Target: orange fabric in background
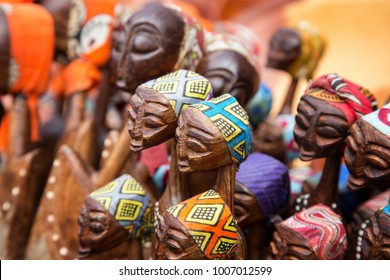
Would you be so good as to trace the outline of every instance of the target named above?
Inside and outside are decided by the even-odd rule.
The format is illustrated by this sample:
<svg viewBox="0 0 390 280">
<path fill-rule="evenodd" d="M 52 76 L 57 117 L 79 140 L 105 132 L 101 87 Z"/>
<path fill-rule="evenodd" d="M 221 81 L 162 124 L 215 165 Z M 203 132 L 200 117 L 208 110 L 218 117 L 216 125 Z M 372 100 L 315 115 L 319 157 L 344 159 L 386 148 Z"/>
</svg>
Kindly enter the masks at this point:
<svg viewBox="0 0 390 280">
<path fill-rule="evenodd" d="M 201 24 L 204 29 L 210 32 L 214 30 L 214 26 L 213 22 L 210 21 L 203 17 L 202 16 L 198 8 L 194 5 L 190 3 L 178 0 L 171 0 L 167 1 L 170 2 L 178 6 L 184 10 L 184 12 L 185 12 L 195 18 Z"/>
<path fill-rule="evenodd" d="M 38 98 L 46 89 L 48 84 L 49 72 L 53 56 L 54 46 L 54 22 L 52 16 L 42 7 L 35 4 L 21 3 L 10 4 L 12 8 L 7 17 L 9 27 L 11 48 L 11 63 L 13 70 L 10 75 L 15 77 L 9 92 L 14 93 L 22 92 L 28 99 L 28 105 L 30 110 L 31 128 L 31 140 L 35 141 L 39 140 L 39 123 L 37 109 Z M 8 133 L 1 133 L 0 150 L 6 149 L 8 140 Z M 9 124 L 2 124 L 2 127 L 7 127 Z M 8 118 L 2 121 L 6 122 Z"/>
<path fill-rule="evenodd" d="M 92 18 L 97 15 L 102 14 L 110 14 L 113 18 L 115 5 L 117 2 L 117 0 L 84 0 L 84 5 L 85 3 L 87 13 L 86 18 L 84 25 Z M 105 65 L 110 57 L 111 53 L 111 35 L 109 35 L 104 45 L 90 53 L 84 54 L 83 56 L 91 61 L 100 68 Z"/>
<path fill-rule="evenodd" d="M 101 78 L 101 73 L 92 62 L 84 60 L 80 58 L 69 63 L 66 67 L 63 72 L 63 80 L 65 84 L 65 96 L 71 95 L 77 92 L 87 91 L 98 84 Z"/>
</svg>

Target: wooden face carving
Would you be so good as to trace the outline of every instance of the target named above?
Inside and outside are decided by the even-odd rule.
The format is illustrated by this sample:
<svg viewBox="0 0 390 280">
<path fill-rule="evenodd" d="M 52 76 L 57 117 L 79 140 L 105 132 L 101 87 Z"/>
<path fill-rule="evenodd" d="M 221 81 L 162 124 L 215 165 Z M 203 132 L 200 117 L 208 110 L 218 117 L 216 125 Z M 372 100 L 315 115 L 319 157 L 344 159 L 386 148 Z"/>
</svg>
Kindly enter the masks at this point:
<svg viewBox="0 0 390 280">
<path fill-rule="evenodd" d="M 160 144 L 173 137 L 174 135 L 177 124 L 177 118 L 168 99 L 161 94 L 152 89 L 140 87 L 138 87 L 135 94 L 132 97 L 128 109 L 128 129 L 131 136 L 131 150 L 135 152 Z"/>
<path fill-rule="evenodd" d="M 326 102 L 325 101 L 308 96 L 303 96 L 298 106 L 298 112 L 296 116 L 296 124 L 294 128 L 294 137 L 299 147 L 301 160 L 308 161 L 318 158 L 329 156 L 336 152 L 348 134 L 349 127 L 348 122 L 343 112 Z"/>
<path fill-rule="evenodd" d="M 232 162 L 229 150 L 222 134 L 206 115 L 194 108 L 189 108 L 183 110 L 182 114 L 178 121 L 178 127 L 176 130 L 176 138 L 178 142 L 177 148 L 178 154 L 178 163 L 180 172 L 187 172 L 211 170 L 228 164 Z"/>
<path fill-rule="evenodd" d="M 250 225 L 257 223 L 264 218 L 263 214 L 256 197 L 254 193 L 246 186 L 242 183 L 236 180 L 235 184 L 234 197 L 234 211 L 238 224 L 240 228 L 244 228 Z"/>
<path fill-rule="evenodd" d="M 362 258 L 368 260 L 382 259 L 386 260 L 390 259 L 390 205 L 388 205 L 375 213 L 375 216 L 371 218 L 369 226 L 364 229 L 364 234 L 361 250 L 362 254 Z"/>
<path fill-rule="evenodd" d="M 269 49 L 267 66 L 269 67 L 286 71 L 296 59 L 300 56 L 301 52 L 301 46 L 302 42 L 300 36 L 298 32 L 292 29 L 286 28 L 280 28 L 275 34 L 272 38 L 270 44 Z"/>
<path fill-rule="evenodd" d="M 184 34 L 184 22 L 174 11 L 159 4 L 151 4 L 146 6 L 133 15 L 125 25 L 125 30 L 126 36 L 121 36 L 118 43 L 124 46 L 120 56 L 117 72 L 117 87 L 132 94 L 133 94 L 137 86 L 142 83 L 165 74 L 172 71 L 177 61 Z"/>
<path fill-rule="evenodd" d="M 344 155 L 345 161 L 350 173 L 347 184 L 348 188 L 353 189 L 358 189 L 364 187 L 373 187 L 386 186 L 390 177 L 390 144 L 389 137 L 382 133 L 364 120 L 360 120 L 351 127 L 351 135 L 346 139 L 347 146 Z"/>
<path fill-rule="evenodd" d="M 249 63 L 247 59 L 237 52 L 230 50 L 221 50 L 208 53 L 202 60 L 197 69 L 198 72 L 209 80 L 212 85 L 215 98 L 223 94 L 228 93 L 235 97 L 241 106 L 245 106 L 256 92 L 259 85 L 259 77 L 254 67 Z"/>
<path fill-rule="evenodd" d="M 107 250 L 128 239 L 128 234 L 118 223 L 111 214 L 110 214 L 95 200 L 89 197 L 88 196 L 80 210 L 78 221 L 79 225 L 79 244 L 80 242 L 79 252 L 80 258 L 87 258 L 92 254 L 98 254 L 99 252 Z"/>
<path fill-rule="evenodd" d="M 178 220 L 169 213 L 165 213 L 158 224 L 159 228 L 157 230 L 158 237 L 156 247 L 156 253 L 157 259 L 161 260 L 174 260 L 179 259 L 183 260 L 194 259 L 207 259 L 186 229 Z"/>
</svg>

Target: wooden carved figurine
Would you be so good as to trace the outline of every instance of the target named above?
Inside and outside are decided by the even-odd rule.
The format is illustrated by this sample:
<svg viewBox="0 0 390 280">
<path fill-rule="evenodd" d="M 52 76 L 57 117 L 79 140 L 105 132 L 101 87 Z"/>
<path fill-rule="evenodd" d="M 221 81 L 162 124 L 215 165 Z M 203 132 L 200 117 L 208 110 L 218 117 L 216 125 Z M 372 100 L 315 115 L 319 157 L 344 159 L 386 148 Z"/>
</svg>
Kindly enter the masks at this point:
<svg viewBox="0 0 390 280">
<path fill-rule="evenodd" d="M 344 155 L 346 164 L 350 172 L 347 185 L 350 190 L 360 189 L 366 187 L 370 187 L 382 189 L 387 189 L 390 176 L 390 124 L 389 120 L 390 112 L 390 104 L 386 104 L 380 109 L 372 113 L 365 116 L 354 125 L 351 129 L 351 134 L 347 139 L 347 146 Z"/>
<path fill-rule="evenodd" d="M 79 249 L 80 259 L 149 259 L 152 252 L 144 252 L 149 255 L 142 254 L 141 243 L 150 243 L 151 236 L 153 229 L 153 209 L 149 198 L 143 187 L 133 178 L 129 175 L 125 174 L 99 189 L 90 194 L 86 199 L 80 210 L 78 222 L 80 227 L 79 236 L 79 241 L 80 245 Z"/>
<path fill-rule="evenodd" d="M 118 44 L 123 46 L 119 61 L 116 75 L 117 79 L 117 87 L 121 90 L 133 94 L 135 90 L 140 84 L 152 79 L 166 74 L 172 71 L 180 69 L 195 70 L 197 65 L 202 57 L 204 52 L 203 39 L 203 30 L 197 21 L 185 13 L 179 8 L 175 6 L 165 6 L 157 3 L 147 4 L 147 5 L 132 15 L 124 27 L 126 36 L 120 36 L 124 40 L 119 39 Z"/>
<path fill-rule="evenodd" d="M 390 193 L 390 188 L 388 190 L 368 200 L 359 206 L 354 212 L 352 216 L 353 219 L 349 226 L 348 231 L 349 238 L 350 242 L 349 249 L 349 255 L 351 259 L 361 259 L 361 247 L 363 239 L 364 230 L 369 224 L 370 218 L 374 216 L 376 211 L 384 207 L 389 203 Z"/>
<path fill-rule="evenodd" d="M 268 253 L 266 250 L 271 237 L 272 228 L 268 225 L 274 222 L 276 216 L 283 211 L 288 204 L 290 189 L 290 183 L 288 170 L 287 166 L 272 157 L 259 153 L 252 153 L 245 162 L 242 163 L 236 175 L 236 180 L 234 196 L 234 213 L 237 219 L 239 227 L 245 232 L 249 232 L 246 237 L 248 245 L 248 259 L 265 259 Z"/>
<path fill-rule="evenodd" d="M 34 149 L 39 139 L 39 125 L 37 105 L 39 96 L 44 92 L 48 81 L 50 64 L 52 60 L 54 39 L 54 27 L 51 15 L 41 7 L 34 4 L 14 4 L 0 3 L 0 95 L 3 100 L 8 98 L 10 105 L 1 121 L 0 130 L 0 151 L 2 159 L 0 171 L 0 203 L 1 207 L 0 222 L 0 259 L 23 259 L 34 218 L 47 176 L 50 167 L 48 159 L 42 150 Z M 4 93 L 9 93 L 9 95 L 3 98 Z M 42 28 L 35 27 L 42 24 Z"/>
<path fill-rule="evenodd" d="M 290 87 L 277 117 L 273 121 L 282 128 L 282 133 L 285 148 L 280 148 L 283 146 L 269 145 L 272 150 L 278 150 L 277 155 L 283 154 L 287 149 L 287 162 L 291 163 L 299 154 L 298 148 L 294 140 L 293 134 L 293 130 L 295 122 L 295 118 L 291 113 L 291 108 L 294 96 L 299 79 L 304 78 L 308 80 L 311 79 L 319 61 L 321 58 L 325 48 L 325 41 L 321 34 L 312 25 L 307 22 L 300 22 L 297 26 L 289 28 L 281 28 L 275 33 L 270 42 L 268 56 L 267 67 L 274 68 L 288 72 L 292 78 Z M 264 130 L 268 130 L 269 124 L 265 123 L 258 127 L 266 126 Z M 271 155 L 273 154 L 265 150 L 263 152 Z M 262 142 L 257 145 L 261 146 Z"/>
<path fill-rule="evenodd" d="M 323 170 L 323 174 L 317 187 L 311 193 L 300 196 L 296 201 L 295 211 L 299 211 L 317 203 L 322 203 L 333 208 L 337 207 L 338 180 L 344 142 L 353 123 L 363 115 L 371 112 L 375 110 L 376 102 L 374 97 L 370 91 L 341 77 L 336 74 L 329 74 L 320 77 L 312 82 L 302 97 L 298 107 L 298 113 L 296 117 L 296 124 L 294 128 L 294 137 L 299 147 L 300 155 L 300 159 L 304 161 L 309 161 L 318 158 L 326 158 L 326 162 Z"/>
<path fill-rule="evenodd" d="M 223 94 L 228 93 L 235 97 L 241 106 L 246 106 L 250 100 L 256 93 L 260 83 L 260 76 L 259 57 L 247 46 L 243 40 L 236 36 L 228 34 L 207 33 L 206 38 L 206 52 L 197 69 L 197 72 L 206 77 L 212 85 L 214 96 L 217 97 Z"/>
<path fill-rule="evenodd" d="M 321 204 L 317 204 L 293 216 L 282 222 L 276 224 L 277 231 L 274 233 L 270 248 L 274 259 L 281 260 L 335 260 L 344 259 L 347 246 L 347 238 L 345 229 L 340 216 L 335 213 L 331 208 Z"/>
<path fill-rule="evenodd" d="M 361 245 L 358 243 L 361 247 L 361 258 L 368 260 L 390 260 L 390 203 L 388 205 L 378 210 L 375 214 L 370 220 L 369 224 L 362 226 L 363 236 L 360 235 L 361 232 L 359 230 L 359 238 L 363 238 Z M 355 255 L 359 260 L 360 255 Z"/>
<path fill-rule="evenodd" d="M 324 53 L 325 47 L 325 40 L 315 27 L 309 23 L 301 20 L 298 25 L 290 28 L 280 28 L 273 36 L 270 42 L 267 65 L 268 67 L 286 71 L 292 76 L 292 81 L 290 87 L 279 114 L 291 114 L 291 107 L 297 85 L 300 78 L 311 79 L 319 61 Z"/>
<path fill-rule="evenodd" d="M 213 190 L 209 190 L 171 207 L 163 214 L 157 229 L 158 240 L 156 246 L 156 251 L 157 259 L 174 260 L 191 260 L 195 259 L 199 260 L 216 259 L 239 259 L 238 254 L 238 240 L 237 223 L 230 209 L 218 193 Z"/>
</svg>

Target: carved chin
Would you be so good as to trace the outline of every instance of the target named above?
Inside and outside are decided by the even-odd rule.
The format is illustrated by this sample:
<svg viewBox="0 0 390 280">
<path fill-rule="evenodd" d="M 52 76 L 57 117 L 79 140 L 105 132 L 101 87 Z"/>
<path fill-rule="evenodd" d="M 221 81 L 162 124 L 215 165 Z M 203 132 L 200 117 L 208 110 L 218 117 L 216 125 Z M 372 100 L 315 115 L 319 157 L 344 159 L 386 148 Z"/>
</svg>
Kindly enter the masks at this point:
<svg viewBox="0 0 390 280">
<path fill-rule="evenodd" d="M 353 190 L 360 189 L 364 186 L 365 182 L 364 178 L 358 178 L 351 175 L 350 174 L 348 178 L 347 185 L 348 189 Z"/>
<path fill-rule="evenodd" d="M 315 155 L 316 155 L 315 151 L 308 151 L 302 148 L 301 147 L 299 156 L 302 161 L 310 161 L 316 158 Z"/>
</svg>

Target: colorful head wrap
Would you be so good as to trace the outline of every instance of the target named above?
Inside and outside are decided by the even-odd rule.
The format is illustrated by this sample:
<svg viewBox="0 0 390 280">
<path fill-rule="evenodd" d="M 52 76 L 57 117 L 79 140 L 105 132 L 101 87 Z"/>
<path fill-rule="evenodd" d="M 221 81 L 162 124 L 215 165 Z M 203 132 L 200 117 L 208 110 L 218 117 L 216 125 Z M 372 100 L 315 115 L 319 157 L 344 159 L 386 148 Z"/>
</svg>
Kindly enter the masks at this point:
<svg viewBox="0 0 390 280">
<path fill-rule="evenodd" d="M 390 103 L 386 104 L 382 107 L 382 108 L 364 116 L 362 119 L 363 120 L 368 123 L 383 134 L 389 137 L 390 139 Z"/>
<path fill-rule="evenodd" d="M 238 248 L 237 223 L 232 214 L 229 208 L 222 199 L 218 193 L 213 190 L 210 190 L 173 206 L 167 209 L 165 214 L 168 213 L 177 219 L 186 229 L 205 256 L 210 259 L 224 259 L 236 253 Z"/>
<path fill-rule="evenodd" d="M 263 212 L 264 216 L 268 218 L 282 208 L 288 201 L 290 190 L 290 183 L 288 170 L 287 166 L 272 157 L 259 153 L 252 153 L 243 164 L 242 163 L 236 175 L 236 179 L 244 184 L 249 188 L 250 188 L 255 195 Z"/>
<path fill-rule="evenodd" d="M 230 50 L 238 53 L 244 57 L 255 69 L 257 71 L 257 75 L 260 76 L 260 72 L 261 66 L 259 60 L 259 54 L 254 52 L 255 48 L 250 48 L 250 44 L 238 36 L 232 34 L 224 33 L 206 33 L 206 52 L 209 53 L 217 51 L 226 50 Z"/>
<path fill-rule="evenodd" d="M 332 260 L 343 259 L 347 248 L 347 238 L 345 229 L 340 216 L 335 213 L 331 208 L 322 204 L 318 204 L 298 213 L 277 225 L 277 227 L 283 227 L 295 232 L 304 238 L 305 238 L 316 255 L 319 260 Z"/>
<path fill-rule="evenodd" d="M 90 196 L 104 207 L 129 234 L 132 238 L 140 237 L 151 234 L 153 227 L 153 213 L 149 204 L 150 202 L 146 193 L 142 186 L 133 178 L 129 175 L 125 174 L 109 183 L 103 187 L 90 194 Z"/>
<path fill-rule="evenodd" d="M 38 104 L 38 97 L 43 94 L 48 84 L 49 72 L 53 56 L 54 46 L 54 24 L 53 19 L 47 11 L 42 7 L 36 4 L 22 3 L 11 4 L 1 3 L 0 8 L 6 13 L 9 30 L 10 42 L 10 60 L 8 78 L 8 93 L 17 93 L 21 92 L 26 95 L 31 117 L 31 140 L 36 142 L 39 138 L 39 124 L 37 108 Z M 0 148 L 5 149 L 8 145 L 8 139 L 1 140 Z M 8 132 L 2 131 L 2 136 L 7 138 Z M 2 127 L 7 126 L 7 124 L 2 124 Z M 3 119 L 6 122 L 8 118 Z"/>
<path fill-rule="evenodd" d="M 320 99 L 324 100 L 328 103 L 341 110 L 345 115 L 350 125 L 358 119 L 367 114 L 377 109 L 377 103 L 373 94 L 367 89 L 361 86 L 351 82 L 343 78 L 336 74 L 327 74 L 315 79 L 309 86 L 305 92 L 305 94 Z"/>
<path fill-rule="evenodd" d="M 319 61 L 323 55 L 326 45 L 325 39 L 323 37 L 316 28 L 306 21 L 302 21 L 298 23 L 298 25 L 292 28 L 299 33 L 301 40 L 301 46 L 300 55 L 292 64 L 287 71 L 295 78 L 306 77 L 307 79 L 311 79 Z"/>
<path fill-rule="evenodd" d="M 194 72 L 185 70 L 178 70 L 143 84 L 139 87 L 151 88 L 164 95 L 170 102 L 177 116 L 181 115 L 181 111 L 190 105 L 202 101 L 209 100 L 213 95 L 211 85 L 207 79 L 200 75 Z"/>
<path fill-rule="evenodd" d="M 283 115 L 280 115 L 276 116 L 275 121 L 282 129 L 283 135 L 283 141 L 287 150 L 287 154 L 288 162 L 292 162 L 294 159 L 299 157 L 299 148 L 294 138 L 293 129 L 294 131 L 295 121 L 295 115 L 281 114 Z"/>
<path fill-rule="evenodd" d="M 207 116 L 217 127 L 221 132 L 226 142 L 231 155 L 232 160 L 237 163 L 243 162 L 248 156 L 252 138 L 249 125 L 249 118 L 246 112 L 239 104 L 235 98 L 229 94 L 225 94 L 208 101 L 201 102 L 190 106 L 197 109 Z"/>
<path fill-rule="evenodd" d="M 116 0 L 72 0 L 70 14 L 68 29 L 68 35 L 70 39 L 68 45 L 68 55 L 70 59 L 74 59 L 78 57 L 84 58 L 90 61 L 94 64 L 100 67 L 106 64 L 111 54 L 111 33 L 114 10 Z"/>
<path fill-rule="evenodd" d="M 169 4 L 163 5 L 175 11 L 184 22 L 185 26 L 184 34 L 179 53 L 178 60 L 175 65 L 173 70 L 184 69 L 194 71 L 201 60 L 205 51 L 204 34 L 203 28 L 197 20 L 188 14 L 184 11 L 178 6 Z"/>
<path fill-rule="evenodd" d="M 385 206 L 381 209 L 380 210 L 385 214 L 388 216 L 390 216 L 390 204 L 389 204 Z"/>
<path fill-rule="evenodd" d="M 255 128 L 262 122 L 266 119 L 272 107 L 272 93 L 269 87 L 262 83 L 261 83 L 260 87 L 255 95 L 251 100 L 247 106 L 247 111 L 249 116 L 249 120 L 252 126 Z"/>
</svg>

